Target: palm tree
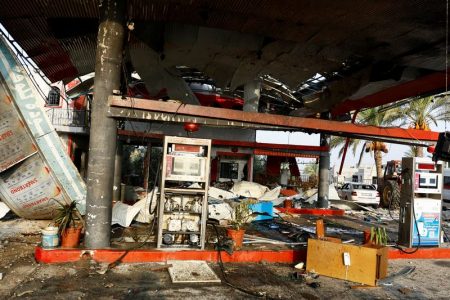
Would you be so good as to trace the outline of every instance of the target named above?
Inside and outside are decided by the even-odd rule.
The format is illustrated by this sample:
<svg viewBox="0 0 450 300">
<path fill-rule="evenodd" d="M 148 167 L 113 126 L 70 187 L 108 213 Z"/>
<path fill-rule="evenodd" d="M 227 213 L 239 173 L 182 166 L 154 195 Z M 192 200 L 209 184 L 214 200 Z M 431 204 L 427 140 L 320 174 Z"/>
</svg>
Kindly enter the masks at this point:
<svg viewBox="0 0 450 300">
<path fill-rule="evenodd" d="M 361 111 L 358 115 L 356 121 L 357 124 L 371 125 L 376 126 L 390 126 L 402 116 L 395 110 L 379 111 L 379 108 L 371 108 Z M 377 141 L 365 142 L 359 155 L 358 167 L 365 152 L 374 151 L 374 158 L 376 169 L 378 182 L 381 183 L 383 178 L 382 163 L 382 152 L 387 152 L 387 147 L 383 142 Z M 330 142 L 330 148 L 335 148 L 342 146 L 339 152 L 339 156 L 341 156 L 343 152 L 346 138 L 340 137 L 333 137 Z M 362 141 L 363 140 L 358 139 L 350 139 L 348 146 L 352 148 L 354 155 Z M 378 184 L 379 188 L 381 188 L 381 184 Z"/>
<path fill-rule="evenodd" d="M 419 148 L 421 147 L 415 146 L 410 146 L 409 150 L 404 153 L 404 156 L 407 157 L 418 157 L 419 152 Z"/>
<path fill-rule="evenodd" d="M 312 164 L 306 164 L 303 171 L 304 174 L 310 177 L 317 177 L 318 175 L 318 164 L 310 163 Z"/>
<path fill-rule="evenodd" d="M 406 105 L 401 107 L 405 116 L 404 124 L 408 124 L 411 128 L 423 130 L 430 130 L 430 125 L 433 124 L 437 127 L 437 121 L 444 120 L 449 116 L 449 112 L 445 108 L 447 97 L 439 97 L 429 96 L 412 101 Z M 423 147 L 417 147 L 417 157 L 423 157 Z"/>
</svg>

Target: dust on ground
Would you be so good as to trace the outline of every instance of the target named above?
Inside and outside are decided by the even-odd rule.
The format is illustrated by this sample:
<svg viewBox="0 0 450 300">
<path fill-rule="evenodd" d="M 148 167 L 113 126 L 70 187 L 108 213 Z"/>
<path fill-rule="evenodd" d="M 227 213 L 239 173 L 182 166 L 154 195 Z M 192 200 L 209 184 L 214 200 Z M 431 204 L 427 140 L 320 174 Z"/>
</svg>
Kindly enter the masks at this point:
<svg viewBox="0 0 450 300">
<path fill-rule="evenodd" d="M 34 248 L 40 241 L 40 228 L 47 226 L 46 221 L 30 221 L 18 219 L 0 221 L 0 279 L 0 299 L 49 299 L 193 299 L 257 299 L 257 297 L 249 295 L 223 283 L 173 284 L 167 270 L 152 271 L 158 264 L 154 263 L 140 264 L 122 264 L 104 274 L 98 271 L 106 266 L 85 258 L 77 263 L 55 264 L 37 264 L 34 259 Z M 397 277 L 388 285 L 355 289 L 351 287 L 358 284 L 321 276 L 307 283 L 291 277 L 295 270 L 292 265 L 259 263 L 225 264 L 225 273 L 231 285 L 264 295 L 263 299 L 442 299 L 447 298 L 450 287 L 450 260 L 389 260 L 389 274 L 395 273 L 407 266 L 416 266 L 413 274 Z M 219 277 L 224 280 L 219 264 L 209 264 Z"/>
</svg>

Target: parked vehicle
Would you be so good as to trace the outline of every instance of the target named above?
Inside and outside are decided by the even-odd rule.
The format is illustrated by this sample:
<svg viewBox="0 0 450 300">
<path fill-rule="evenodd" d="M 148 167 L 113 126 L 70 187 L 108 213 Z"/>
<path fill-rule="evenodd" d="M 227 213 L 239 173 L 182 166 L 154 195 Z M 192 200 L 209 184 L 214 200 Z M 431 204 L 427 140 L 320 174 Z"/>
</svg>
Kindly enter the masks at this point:
<svg viewBox="0 0 450 300">
<path fill-rule="evenodd" d="M 386 165 L 383 178 L 383 184 L 380 189 L 383 193 L 383 198 L 382 206 L 388 208 L 395 209 L 399 208 L 400 204 L 401 177 L 402 168 L 400 160 L 387 161 Z"/>
<path fill-rule="evenodd" d="M 338 190 L 338 194 L 340 198 L 346 200 L 355 202 L 361 204 L 366 205 L 370 205 L 376 207 L 380 204 L 380 195 L 378 191 L 377 192 L 377 188 L 374 184 L 356 183 L 351 183 L 346 183 Z"/>
</svg>

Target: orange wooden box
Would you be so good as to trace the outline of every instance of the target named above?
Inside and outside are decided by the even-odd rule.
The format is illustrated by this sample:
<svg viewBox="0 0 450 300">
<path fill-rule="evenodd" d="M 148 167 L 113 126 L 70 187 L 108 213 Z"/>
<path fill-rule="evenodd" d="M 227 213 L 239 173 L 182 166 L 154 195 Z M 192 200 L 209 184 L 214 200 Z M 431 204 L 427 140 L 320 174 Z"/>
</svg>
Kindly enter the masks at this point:
<svg viewBox="0 0 450 300">
<path fill-rule="evenodd" d="M 378 280 L 387 276 L 388 256 L 388 248 L 376 246 L 361 246 L 345 244 L 321 240 L 309 239 L 308 242 L 306 268 L 307 271 L 330 277 L 347 280 L 372 286 L 376 285 Z M 344 252 L 350 253 L 350 266 L 344 266 Z"/>
</svg>

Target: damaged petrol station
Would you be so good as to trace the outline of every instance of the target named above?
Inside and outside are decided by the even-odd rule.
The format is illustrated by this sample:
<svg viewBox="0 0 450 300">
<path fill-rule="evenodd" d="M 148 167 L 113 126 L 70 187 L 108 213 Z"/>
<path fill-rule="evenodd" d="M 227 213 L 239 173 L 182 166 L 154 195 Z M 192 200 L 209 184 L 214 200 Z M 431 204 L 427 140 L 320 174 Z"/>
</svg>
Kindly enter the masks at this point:
<svg viewBox="0 0 450 300">
<path fill-rule="evenodd" d="M 446 298 L 448 286 L 450 216 L 447 211 L 449 182 L 446 170 L 450 156 L 449 139 L 447 135 L 448 103 L 448 1 L 319 2 L 297 1 L 144 1 L 140 0 L 32 1 L 1 1 L 0 8 L 0 298 L 44 298 L 53 292 L 57 298 L 252 298 L 305 299 L 338 298 Z M 348 148 L 356 149 L 358 140 L 366 141 L 363 149 L 374 156 L 374 176 L 342 175 Z M 257 140 L 259 131 L 277 135 L 301 133 L 320 136 L 317 144 Z M 389 161 L 382 157 L 390 144 L 408 145 L 417 150 L 414 155 Z M 425 99 L 430 106 L 421 122 L 411 123 L 411 117 L 422 113 L 409 108 Z M 342 155 L 338 163 L 330 159 L 337 140 L 343 142 Z M 316 173 L 305 175 L 302 160 L 315 167 Z"/>
</svg>

